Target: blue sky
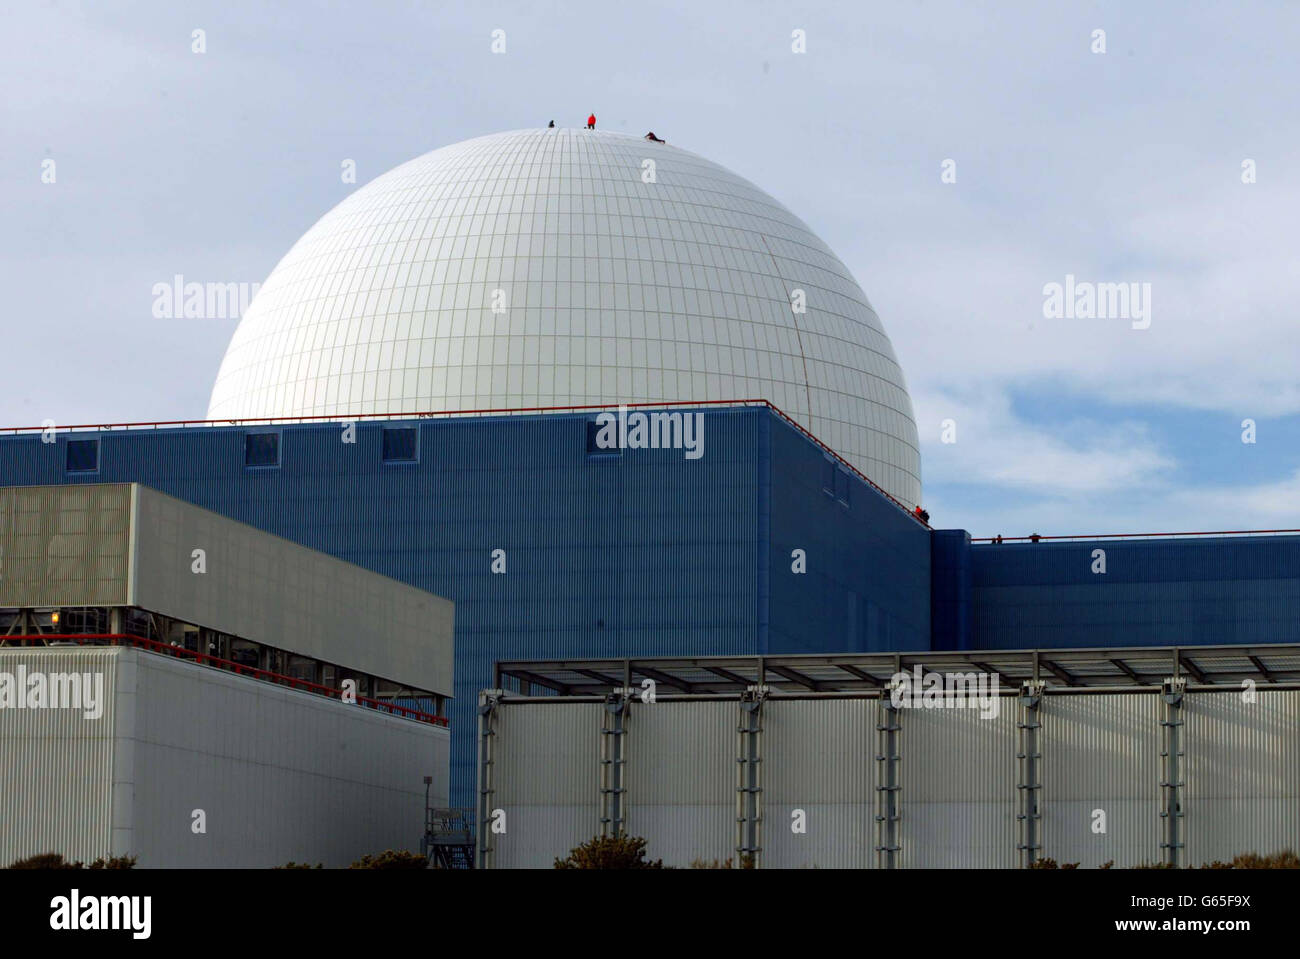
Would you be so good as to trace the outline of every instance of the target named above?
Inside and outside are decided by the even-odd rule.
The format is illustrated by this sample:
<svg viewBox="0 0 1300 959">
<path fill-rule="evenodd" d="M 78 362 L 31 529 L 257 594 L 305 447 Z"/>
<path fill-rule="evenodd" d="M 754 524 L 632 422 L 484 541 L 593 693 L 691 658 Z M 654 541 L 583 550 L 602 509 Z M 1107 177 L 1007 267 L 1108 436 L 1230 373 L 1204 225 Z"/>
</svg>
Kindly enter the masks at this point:
<svg viewBox="0 0 1300 959">
<path fill-rule="evenodd" d="M 580 122 L 594 109 L 604 129 L 658 133 L 747 177 L 801 215 L 853 271 L 890 332 L 917 409 L 926 504 L 936 525 L 969 528 L 975 535 L 1300 527 L 1300 254 L 1300 127 L 1294 121 L 1300 5 L 1287 3 L 709 3 L 242 3 L 24 4 L 0 12 L 0 278 L 7 295 L 0 425 L 200 418 L 234 320 L 154 319 L 151 288 L 177 274 L 203 281 L 260 283 L 302 232 L 356 186 L 340 182 L 341 160 L 356 160 L 358 186 L 416 154 L 491 131 Z M 1070 274 L 1087 281 L 1151 283 L 1151 328 L 1136 331 L 1126 319 L 1045 319 L 1042 288 Z M 506 30 L 507 54 L 491 54 L 492 30 Z M 1243 419 L 1257 421 L 1257 442 L 1241 443 Z M 807 53 L 791 53 L 792 30 L 806 31 Z M 206 30 L 207 53 L 191 52 L 193 29 Z M 41 183 L 42 160 L 56 161 L 56 183 Z M 956 421 L 956 443 L 941 443 L 942 420 Z M 956 183 L 940 182 L 943 160 L 956 161 Z M 1091 52 L 1095 29 L 1106 30 L 1106 53 Z M 1245 159 L 1256 162 L 1257 182 L 1241 182 Z"/>
</svg>

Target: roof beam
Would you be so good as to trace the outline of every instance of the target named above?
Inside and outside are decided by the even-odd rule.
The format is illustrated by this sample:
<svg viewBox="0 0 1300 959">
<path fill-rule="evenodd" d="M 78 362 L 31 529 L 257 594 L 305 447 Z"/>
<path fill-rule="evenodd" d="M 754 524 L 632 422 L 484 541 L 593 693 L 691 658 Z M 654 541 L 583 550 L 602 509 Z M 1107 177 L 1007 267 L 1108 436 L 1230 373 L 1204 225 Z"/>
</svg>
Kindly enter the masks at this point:
<svg viewBox="0 0 1300 959">
<path fill-rule="evenodd" d="M 695 692 L 697 688 L 696 684 L 692 684 L 682 679 L 643 665 L 639 665 L 634 661 L 632 667 L 633 671 L 649 678 L 660 684 L 678 689 L 689 694 Z"/>
<path fill-rule="evenodd" d="M 822 691 L 822 684 L 788 667 L 774 664 L 769 661 L 766 665 L 767 671 L 774 673 L 814 691 Z"/>
<path fill-rule="evenodd" d="M 883 684 L 881 680 L 855 666 L 844 663 L 835 663 L 834 665 L 839 669 L 876 688 L 880 688 Z"/>
<path fill-rule="evenodd" d="M 1109 659 L 1108 662 L 1123 672 L 1134 684 L 1143 685 L 1140 675 L 1127 665 L 1123 660 L 1117 659 Z"/>
<path fill-rule="evenodd" d="M 741 675 L 721 667 L 713 667 L 708 666 L 704 667 L 707 671 L 727 680 L 732 683 L 747 687 L 754 684 L 755 682 Z"/>
<path fill-rule="evenodd" d="M 1251 662 L 1264 677 L 1267 682 L 1272 683 L 1277 682 L 1276 678 L 1270 670 L 1264 666 L 1258 656 L 1251 654 L 1248 657 Z"/>
<path fill-rule="evenodd" d="M 1075 678 L 1068 672 L 1052 661 L 1040 658 L 1040 665 L 1045 668 L 1065 684 L 1072 687 L 1077 685 Z"/>
<path fill-rule="evenodd" d="M 554 690 L 562 695 L 568 695 L 572 692 L 571 687 L 557 681 L 526 670 L 516 669 L 505 671 L 501 674 L 512 676 L 517 679 L 521 679 L 533 684 Z"/>
<path fill-rule="evenodd" d="M 615 688 L 622 688 L 623 684 L 621 680 L 595 670 L 584 668 L 577 668 L 572 671 L 597 681 L 603 684 L 611 686 Z"/>
<path fill-rule="evenodd" d="M 1180 669 L 1184 669 L 1191 674 L 1198 684 L 1204 685 L 1208 684 L 1205 673 L 1201 671 L 1193 661 L 1179 654 L 1177 660 Z"/>
</svg>

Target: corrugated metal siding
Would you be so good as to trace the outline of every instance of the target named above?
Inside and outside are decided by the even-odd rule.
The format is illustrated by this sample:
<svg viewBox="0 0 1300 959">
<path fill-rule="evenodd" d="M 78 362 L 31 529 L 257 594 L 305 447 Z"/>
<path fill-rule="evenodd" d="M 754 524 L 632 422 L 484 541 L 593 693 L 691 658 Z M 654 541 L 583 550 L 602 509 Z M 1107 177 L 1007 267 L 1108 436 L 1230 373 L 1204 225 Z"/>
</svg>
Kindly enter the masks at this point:
<svg viewBox="0 0 1300 959">
<path fill-rule="evenodd" d="M 1064 543 L 976 545 L 971 548 L 973 647 L 979 649 L 1042 648 L 1289 642 L 1300 632 L 1300 535 L 1186 540 L 1083 541 Z M 1092 573 L 1092 550 L 1105 549 L 1107 573 Z"/>
<path fill-rule="evenodd" d="M 425 774 L 435 778 L 431 801 L 445 805 L 449 736 L 446 729 L 400 719 L 146 652 L 127 651 L 138 659 L 134 737 L 134 848 L 142 865 L 271 866 L 294 860 L 338 866 L 389 848 L 418 851 L 423 822 Z M 190 831 L 194 809 L 206 812 L 207 832 L 199 836 Z"/>
<path fill-rule="evenodd" d="M 117 715 L 114 699 L 118 670 L 125 650 L 114 649 L 41 648 L 0 650 L 0 672 L 15 675 L 20 664 L 44 674 L 78 672 L 102 676 L 103 714 L 95 720 L 74 709 L 0 709 L 0 866 L 37 853 L 58 852 L 69 858 L 88 862 L 112 852 L 111 803 L 114 790 L 115 726 Z"/>
<path fill-rule="evenodd" d="M 983 720 L 978 709 L 912 708 L 899 710 L 902 728 L 899 739 L 901 778 L 901 866 L 912 868 L 1002 868 L 1015 866 L 1017 835 L 1016 815 L 1017 745 L 1014 700 L 1002 696 L 998 715 Z"/>
<path fill-rule="evenodd" d="M 627 832 L 648 839 L 647 856 L 651 859 L 662 859 L 665 865 L 684 867 L 697 859 L 705 862 L 735 860 L 736 820 L 737 702 L 675 702 L 633 705 L 628 723 Z"/>
<path fill-rule="evenodd" d="M 877 764 L 875 702 L 868 700 L 771 701 L 763 707 L 762 762 L 763 789 L 762 860 L 763 868 L 797 868 L 815 865 L 822 868 L 866 868 L 875 866 Z M 807 831 L 800 835 L 791 831 L 792 814 L 797 808 L 805 811 Z"/>
<path fill-rule="evenodd" d="M 928 530 L 854 475 L 839 470 L 824 453 L 783 420 L 774 418 L 771 424 L 770 618 L 768 652 L 801 653 L 926 650 L 930 648 L 930 536 Z M 792 569 L 792 550 L 804 549 L 808 571 L 796 574 Z M 828 472 L 832 492 L 825 492 Z"/>
<path fill-rule="evenodd" d="M 1040 711 L 1042 724 L 1042 856 L 1061 862 L 1078 862 L 1082 868 L 1094 868 L 1112 859 L 1117 867 L 1125 868 L 1161 859 L 1160 791 L 1161 765 L 1160 699 L 1156 693 L 1047 696 Z M 1104 810 L 1106 832 L 1093 833 L 1093 810 Z"/>
<path fill-rule="evenodd" d="M 426 690 L 450 696 L 453 685 L 453 607 L 450 601 L 372 572 L 146 488 L 138 490 L 134 605 L 204 626 Z M 191 553 L 197 547 L 205 551 L 205 573 L 194 574 Z M 361 642 L 361 637 L 377 637 L 380 641 Z"/>
<path fill-rule="evenodd" d="M 0 488 L 0 606 L 123 605 L 127 601 L 130 515 L 130 488 L 126 484 L 95 487 Z"/>
<path fill-rule="evenodd" d="M 1241 692 L 1187 694 L 1183 712 L 1186 725 L 1185 862 L 1193 866 L 1216 860 L 1226 861 L 1241 853 L 1269 854 L 1287 848 L 1300 850 L 1300 691 L 1260 688 L 1253 703 L 1244 701 Z"/>
<path fill-rule="evenodd" d="M 493 808 L 505 811 L 506 833 L 492 835 L 492 868 L 547 868 L 577 845 L 600 833 L 599 772 L 602 705 L 578 703 L 563 706 L 518 704 L 498 710 L 495 743 Z"/>
</svg>

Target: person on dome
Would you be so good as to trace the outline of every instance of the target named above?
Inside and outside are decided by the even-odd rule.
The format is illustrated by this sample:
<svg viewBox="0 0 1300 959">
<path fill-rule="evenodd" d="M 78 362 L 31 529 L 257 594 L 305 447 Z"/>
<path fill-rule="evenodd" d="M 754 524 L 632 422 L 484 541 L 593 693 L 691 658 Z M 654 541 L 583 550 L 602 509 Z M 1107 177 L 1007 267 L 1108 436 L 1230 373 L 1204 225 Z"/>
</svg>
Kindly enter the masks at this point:
<svg viewBox="0 0 1300 959">
<path fill-rule="evenodd" d="M 660 143 L 667 142 L 662 139 L 656 136 L 652 130 L 645 135 L 645 139 L 649 141 Z"/>
<path fill-rule="evenodd" d="M 588 116 L 587 125 L 587 129 L 594 130 L 596 123 L 596 119 L 594 113 Z"/>
<path fill-rule="evenodd" d="M 555 126 L 554 120 L 551 120 L 548 124 L 548 129 L 553 129 Z"/>
</svg>

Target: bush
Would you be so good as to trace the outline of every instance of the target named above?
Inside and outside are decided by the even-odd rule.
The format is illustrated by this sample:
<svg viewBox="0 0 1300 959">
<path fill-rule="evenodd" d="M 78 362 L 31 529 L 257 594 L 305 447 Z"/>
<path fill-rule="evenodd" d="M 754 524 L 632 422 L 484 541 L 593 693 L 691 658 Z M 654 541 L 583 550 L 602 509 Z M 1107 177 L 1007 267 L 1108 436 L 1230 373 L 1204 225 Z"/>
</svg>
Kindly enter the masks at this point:
<svg viewBox="0 0 1300 959">
<path fill-rule="evenodd" d="M 283 865 L 274 867 L 274 869 L 299 870 L 322 869 L 323 865 L 320 863 L 313 865 L 306 863 L 298 863 L 293 860 Z M 364 867 L 356 867 L 359 868 L 366 868 Z"/>
<path fill-rule="evenodd" d="M 1048 858 L 1041 858 L 1030 864 L 1029 869 L 1069 870 L 1078 869 L 1079 862 L 1071 863 L 1062 863 L 1058 864 L 1054 859 Z"/>
<path fill-rule="evenodd" d="M 80 869 L 84 865 L 80 862 L 69 862 L 60 854 L 51 852 L 32 856 L 12 862 L 7 868 L 12 869 Z"/>
<path fill-rule="evenodd" d="M 428 868 L 428 863 L 424 856 L 406 851 L 397 851 L 389 849 L 376 857 L 366 855 L 359 861 L 352 863 L 349 869 L 377 869 L 420 870 Z"/>
<path fill-rule="evenodd" d="M 1207 869 L 1300 869 L 1300 858 L 1292 849 L 1286 849 L 1270 855 L 1262 855 L 1255 853 L 1240 854 L 1229 862 L 1216 861 L 1205 864 L 1201 868 Z"/>
<path fill-rule="evenodd" d="M 663 869 L 662 860 L 649 861 L 644 858 L 646 842 L 644 838 L 624 837 L 595 837 L 571 850 L 565 859 L 556 859 L 553 867 L 557 869 Z"/>
<path fill-rule="evenodd" d="M 15 861 L 6 868 L 13 869 L 81 869 L 86 868 L 98 870 L 103 869 L 132 869 L 136 865 L 137 856 L 99 857 L 88 866 L 80 861 L 69 861 L 60 854 L 51 852 L 35 855 Z"/>
</svg>

